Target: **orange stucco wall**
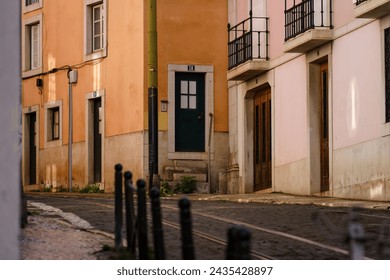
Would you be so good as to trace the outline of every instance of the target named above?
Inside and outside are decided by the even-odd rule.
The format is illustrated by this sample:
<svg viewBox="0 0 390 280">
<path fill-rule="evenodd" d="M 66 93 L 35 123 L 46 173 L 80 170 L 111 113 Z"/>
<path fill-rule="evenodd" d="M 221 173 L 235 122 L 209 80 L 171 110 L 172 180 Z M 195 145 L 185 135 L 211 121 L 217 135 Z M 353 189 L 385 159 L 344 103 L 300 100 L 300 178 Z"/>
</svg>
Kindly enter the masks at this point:
<svg viewBox="0 0 390 280">
<path fill-rule="evenodd" d="M 167 99 L 168 77 L 168 64 L 193 64 L 214 65 L 214 95 L 215 131 L 228 131 L 228 124 L 227 83 L 226 79 L 227 63 L 227 4 L 219 0 L 200 0 L 196 1 L 188 0 L 166 0 L 159 3 L 157 8 L 158 26 L 158 67 L 159 99 Z M 167 121 L 161 117 L 160 120 Z"/>
<path fill-rule="evenodd" d="M 78 83 L 72 86 L 73 98 L 73 172 L 75 183 L 82 186 L 88 179 L 88 152 L 85 144 L 88 140 L 86 121 L 87 96 L 96 91 L 104 94 L 104 141 L 103 145 L 104 155 L 103 166 L 106 184 L 111 186 L 113 163 L 122 162 L 137 175 L 143 176 L 147 160 L 144 132 L 148 129 L 148 65 L 147 61 L 148 47 L 148 1 L 130 0 L 106 1 L 107 42 L 105 55 L 98 59 L 86 60 L 84 52 L 85 46 L 85 13 L 84 0 L 58 0 L 54 1 L 42 1 L 43 5 L 41 9 L 21 14 L 22 21 L 37 15 L 42 15 L 42 73 L 36 76 L 23 78 L 23 108 L 39 104 L 39 183 L 53 180 L 47 178 L 52 166 L 57 165 L 55 177 L 59 184 L 67 184 L 67 154 L 69 117 L 67 65 L 78 70 Z M 168 82 L 168 64 L 189 64 L 214 66 L 213 82 L 214 104 L 214 131 L 224 133 L 228 132 L 228 103 L 226 73 L 227 67 L 227 3 L 219 0 L 166 0 L 157 2 L 158 62 L 158 82 L 159 100 L 167 100 Z M 45 147 L 45 132 L 46 128 L 45 107 L 53 101 L 62 101 L 62 112 L 60 123 L 62 127 L 62 137 L 60 145 Z M 159 111 L 159 130 L 165 133 L 168 128 L 168 114 Z M 36 87 L 36 78 L 44 79 L 42 90 Z M 53 68 L 63 68 L 63 70 L 48 74 Z"/>
<path fill-rule="evenodd" d="M 23 19 L 27 18 L 39 13 L 43 14 L 42 44 L 43 56 L 43 72 L 67 65 L 78 68 L 78 83 L 73 86 L 73 94 L 74 142 L 85 141 L 85 95 L 92 91 L 104 89 L 106 96 L 106 120 L 105 133 L 107 137 L 144 129 L 143 114 L 143 109 L 145 82 L 143 69 L 145 61 L 143 42 L 144 38 L 144 4 L 139 1 L 108 1 L 107 48 L 107 57 L 91 61 L 84 61 L 84 6 L 83 1 L 71 0 L 59 0 L 55 1 L 44 1 L 43 9 L 24 14 Z M 67 138 L 68 132 L 68 82 L 65 70 L 54 74 L 38 76 L 44 80 L 42 94 L 41 96 L 35 84 L 36 77 L 23 80 L 23 107 L 35 104 L 43 105 L 48 102 L 58 100 L 63 100 L 63 144 L 69 143 Z M 43 128 L 43 110 L 41 110 L 41 128 Z M 40 146 L 42 146 L 44 136 L 41 132 Z"/>
</svg>

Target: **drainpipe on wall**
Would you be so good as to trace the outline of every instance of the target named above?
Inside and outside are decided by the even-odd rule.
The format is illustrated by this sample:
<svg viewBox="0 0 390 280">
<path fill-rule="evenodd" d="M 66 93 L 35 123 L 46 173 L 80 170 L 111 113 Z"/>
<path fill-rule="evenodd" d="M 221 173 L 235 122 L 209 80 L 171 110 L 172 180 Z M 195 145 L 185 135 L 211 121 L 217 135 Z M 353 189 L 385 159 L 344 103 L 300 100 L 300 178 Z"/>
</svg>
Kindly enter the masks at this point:
<svg viewBox="0 0 390 280">
<path fill-rule="evenodd" d="M 149 194 L 153 185 L 159 186 L 158 165 L 158 110 L 157 106 L 158 102 L 158 86 L 157 63 L 157 17 L 156 0 L 148 0 L 148 71 L 148 125 L 149 147 Z"/>
</svg>

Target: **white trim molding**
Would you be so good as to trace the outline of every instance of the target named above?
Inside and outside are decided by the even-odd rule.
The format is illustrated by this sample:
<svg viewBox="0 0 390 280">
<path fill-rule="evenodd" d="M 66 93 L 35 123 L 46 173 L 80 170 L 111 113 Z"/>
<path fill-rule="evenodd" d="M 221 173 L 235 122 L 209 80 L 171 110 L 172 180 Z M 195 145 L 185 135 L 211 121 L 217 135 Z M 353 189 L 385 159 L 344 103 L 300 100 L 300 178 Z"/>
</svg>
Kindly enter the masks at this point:
<svg viewBox="0 0 390 280">
<path fill-rule="evenodd" d="M 212 130 L 210 152 L 208 147 L 209 131 L 210 131 L 209 124 L 209 115 L 210 113 L 214 114 L 214 67 L 209 65 L 197 65 L 169 64 L 168 67 L 168 139 L 168 159 L 172 160 L 179 159 L 207 160 L 209 151 L 213 156 L 213 134 L 214 134 Z M 176 152 L 175 149 L 175 72 L 200 73 L 205 73 L 205 148 L 205 152 Z"/>
</svg>

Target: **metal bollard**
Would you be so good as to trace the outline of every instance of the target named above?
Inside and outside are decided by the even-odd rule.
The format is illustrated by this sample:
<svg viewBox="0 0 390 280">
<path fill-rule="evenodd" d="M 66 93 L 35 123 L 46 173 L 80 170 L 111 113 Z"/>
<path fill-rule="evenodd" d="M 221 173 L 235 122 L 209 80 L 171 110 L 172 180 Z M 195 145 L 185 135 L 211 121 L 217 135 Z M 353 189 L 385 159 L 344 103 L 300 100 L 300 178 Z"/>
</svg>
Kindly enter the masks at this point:
<svg viewBox="0 0 390 280">
<path fill-rule="evenodd" d="M 353 260 L 363 260 L 365 256 L 365 250 L 364 245 L 365 241 L 364 230 L 362 224 L 358 223 L 356 214 L 353 212 L 351 212 L 350 215 L 348 227 L 348 232 L 347 241 L 349 242 L 350 250 L 350 258 Z"/>
<path fill-rule="evenodd" d="M 228 234 L 228 244 L 226 254 L 226 260 L 251 260 L 250 253 L 250 232 L 245 228 L 241 226 L 236 226 L 229 227 Z"/>
<path fill-rule="evenodd" d="M 165 258 L 165 250 L 163 234 L 162 223 L 162 217 L 160 201 L 160 192 L 157 187 L 153 187 L 151 191 L 151 205 L 152 209 L 153 227 L 154 248 L 155 258 L 157 260 L 164 260 Z"/>
<path fill-rule="evenodd" d="M 120 164 L 116 164 L 115 167 L 115 249 L 118 250 L 122 245 L 122 232 L 121 234 L 122 228 L 122 165 Z"/>
<path fill-rule="evenodd" d="M 135 220 L 134 203 L 133 199 L 134 195 L 134 189 L 132 181 L 132 174 L 130 171 L 126 171 L 124 174 L 125 200 L 126 218 L 127 247 L 127 250 L 134 255 L 135 253 Z"/>
<path fill-rule="evenodd" d="M 182 258 L 185 260 L 194 260 L 195 258 L 194 247 L 192 235 L 192 224 L 190 208 L 191 204 L 188 198 L 183 198 L 179 200 L 180 214 L 181 233 L 182 243 Z"/>
<path fill-rule="evenodd" d="M 138 205 L 137 219 L 138 221 L 138 241 L 139 259 L 142 260 L 148 259 L 148 251 L 147 228 L 147 223 L 146 200 L 146 192 L 145 181 L 141 179 L 140 178 L 137 182 Z"/>
<path fill-rule="evenodd" d="M 380 229 L 377 246 L 378 252 L 378 259 L 383 260 L 390 260 L 390 224 L 388 223 L 383 223 Z"/>
<path fill-rule="evenodd" d="M 238 239 L 237 234 L 238 236 L 238 230 L 237 226 L 233 226 L 228 229 L 228 241 L 226 253 L 226 259 L 229 260 L 233 260 L 237 259 L 236 251 L 237 243 L 236 245 Z"/>
</svg>

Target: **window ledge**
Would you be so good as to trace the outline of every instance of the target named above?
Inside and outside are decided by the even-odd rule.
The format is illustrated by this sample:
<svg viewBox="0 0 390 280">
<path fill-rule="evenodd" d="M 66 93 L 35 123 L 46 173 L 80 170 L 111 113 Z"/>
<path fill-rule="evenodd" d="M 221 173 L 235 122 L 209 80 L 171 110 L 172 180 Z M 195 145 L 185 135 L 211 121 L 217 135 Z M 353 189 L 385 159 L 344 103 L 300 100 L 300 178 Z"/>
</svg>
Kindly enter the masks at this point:
<svg viewBox="0 0 390 280">
<path fill-rule="evenodd" d="M 92 53 L 84 54 L 84 62 L 89 61 L 106 57 L 107 55 L 107 48 L 105 48 L 103 49 Z"/>
<path fill-rule="evenodd" d="M 42 6 L 42 0 L 38 2 L 30 5 L 25 6 L 27 5 L 23 4 L 23 6 L 22 10 L 23 14 L 31 12 L 39 9 L 42 8 L 43 4 Z"/>
<path fill-rule="evenodd" d="M 382 127 L 382 136 L 385 137 L 390 136 L 390 122 L 386 123 L 384 123 Z"/>
<path fill-rule="evenodd" d="M 43 73 L 43 71 L 42 67 L 41 67 L 34 69 L 30 70 L 26 70 L 22 72 L 22 78 L 27 78 L 38 75 Z"/>
<path fill-rule="evenodd" d="M 50 148 L 62 146 L 62 139 L 60 139 L 56 140 L 46 141 L 45 146 L 45 148 Z"/>
</svg>

